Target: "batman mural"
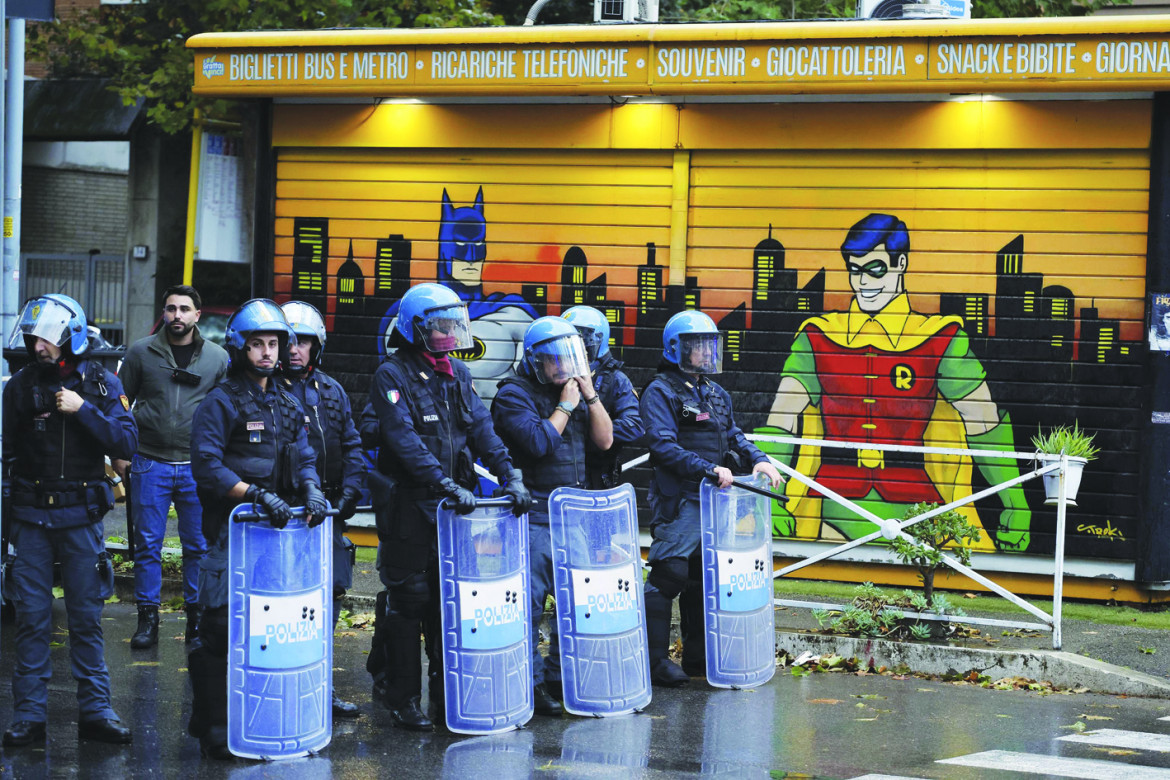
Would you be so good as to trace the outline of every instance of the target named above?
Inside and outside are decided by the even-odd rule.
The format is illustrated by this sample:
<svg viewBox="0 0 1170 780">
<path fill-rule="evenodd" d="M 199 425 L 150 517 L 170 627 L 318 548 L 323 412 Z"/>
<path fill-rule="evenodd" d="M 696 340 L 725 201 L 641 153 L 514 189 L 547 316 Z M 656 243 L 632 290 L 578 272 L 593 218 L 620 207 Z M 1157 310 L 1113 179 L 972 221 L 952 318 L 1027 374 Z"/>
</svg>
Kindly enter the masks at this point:
<svg viewBox="0 0 1170 780">
<path fill-rule="evenodd" d="M 523 354 L 523 336 L 527 327 L 538 315 L 535 309 L 518 295 L 496 292 L 484 294 L 482 277 L 487 255 L 487 233 L 482 186 L 472 206 L 455 207 L 445 188 L 442 195 L 436 280 L 456 292 L 468 307 L 474 341 L 472 348 L 453 354 L 467 364 L 473 376 L 477 393 L 486 403 L 494 398 L 497 382 L 509 374 Z M 397 314 L 397 301 L 387 311 L 382 322 L 380 347 L 383 354 L 389 351 L 389 339 Z"/>
</svg>

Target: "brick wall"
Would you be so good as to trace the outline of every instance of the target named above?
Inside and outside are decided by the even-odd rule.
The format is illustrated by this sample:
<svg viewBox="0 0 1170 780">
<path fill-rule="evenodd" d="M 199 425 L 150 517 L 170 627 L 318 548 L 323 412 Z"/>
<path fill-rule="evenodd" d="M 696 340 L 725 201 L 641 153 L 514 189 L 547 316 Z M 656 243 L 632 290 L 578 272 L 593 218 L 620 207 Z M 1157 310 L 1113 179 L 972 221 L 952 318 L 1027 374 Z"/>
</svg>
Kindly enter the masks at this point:
<svg viewBox="0 0 1170 780">
<path fill-rule="evenodd" d="M 122 255 L 127 247 L 128 187 L 126 174 L 55 168 L 25 167 L 23 178 L 21 250 L 25 252 L 85 253 L 92 249 L 100 249 L 102 254 Z"/>
</svg>

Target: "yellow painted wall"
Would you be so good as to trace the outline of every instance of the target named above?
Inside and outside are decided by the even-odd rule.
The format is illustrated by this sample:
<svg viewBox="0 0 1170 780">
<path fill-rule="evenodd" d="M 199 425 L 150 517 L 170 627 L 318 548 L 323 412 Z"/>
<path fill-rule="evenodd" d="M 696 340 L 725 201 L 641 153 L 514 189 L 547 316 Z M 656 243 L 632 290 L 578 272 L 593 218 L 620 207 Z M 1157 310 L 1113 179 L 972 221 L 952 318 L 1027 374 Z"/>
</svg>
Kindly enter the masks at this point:
<svg viewBox="0 0 1170 780">
<path fill-rule="evenodd" d="M 324 262 L 329 298 L 320 300 L 330 317 L 330 367 L 353 392 L 364 393 L 394 297 L 412 282 L 436 280 L 443 195 L 455 209 L 472 207 L 481 188 L 487 245 L 482 295 L 505 327 L 491 333 L 520 332 L 534 314 L 555 314 L 577 294 L 615 313 L 619 350 L 638 386 L 648 380 L 658 359 L 667 308 L 638 309 L 649 280 L 661 280 L 655 300 L 679 306 L 690 296 L 727 329 L 739 330 L 721 382 L 731 388 L 745 429 L 765 426 L 794 333 L 807 315 L 846 310 L 853 298 L 840 247 L 850 227 L 870 213 L 892 213 L 907 224 L 911 245 L 905 281 L 911 308 L 922 315 L 946 314 L 946 295 L 983 302 L 989 333 L 965 321 L 975 355 L 985 366 L 995 404 L 1012 415 L 1015 449 L 1026 450 L 1035 428 L 1074 420 L 1098 434 L 1104 452 L 1086 477 L 1080 508 L 1070 514 L 1069 553 L 1132 559 L 1136 517 L 1138 418 L 1149 174 L 1150 106 L 1147 100 L 1036 101 L 960 98 L 917 102 L 481 105 L 280 105 L 275 110 L 273 142 L 277 150 L 274 272 L 277 297 L 312 297 L 293 285 L 293 269 Z M 1009 323 L 997 323 L 998 255 L 1007 247 L 1022 273 L 1043 275 L 1037 284 L 1069 288 L 1071 322 L 1054 326 L 1043 318 L 1003 339 Z M 796 280 L 790 292 L 812 307 L 769 318 L 752 258 L 770 228 Z M 411 262 L 374 298 L 378 243 L 395 234 L 410 244 Z M 1050 553 L 1054 515 L 1034 489 L 1027 490 L 1028 552 Z M 338 313 L 333 280 L 352 248 L 368 299 Z M 1001 507 L 995 498 L 978 506 L 986 549 L 995 549 Z M 816 502 L 802 502 L 800 533 L 830 538 L 839 532 L 820 522 Z M 948 494 L 981 477 L 970 462 L 952 467 Z M 1111 334 L 1108 343 L 1086 337 L 1090 308 Z M 563 285 L 566 258 L 586 260 L 578 285 Z M 489 395 L 499 366 L 487 371 L 484 361 L 477 386 Z M 314 249 L 312 229 L 328 232 L 324 253 Z"/>
</svg>

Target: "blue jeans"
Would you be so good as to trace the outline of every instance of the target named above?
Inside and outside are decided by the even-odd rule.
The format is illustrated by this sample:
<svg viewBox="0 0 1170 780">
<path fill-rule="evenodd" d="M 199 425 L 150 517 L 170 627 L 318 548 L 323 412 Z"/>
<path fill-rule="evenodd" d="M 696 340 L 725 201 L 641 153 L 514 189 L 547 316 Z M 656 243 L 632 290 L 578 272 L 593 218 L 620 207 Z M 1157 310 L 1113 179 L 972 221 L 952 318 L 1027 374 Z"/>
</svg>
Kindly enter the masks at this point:
<svg viewBox="0 0 1170 780">
<path fill-rule="evenodd" d="M 47 717 L 48 685 L 52 672 L 50 643 L 53 638 L 52 595 L 54 562 L 59 563 L 69 630 L 69 648 L 72 675 L 76 679 L 80 721 L 117 718 L 110 701 L 110 679 L 105 661 L 101 618 L 104 599 L 112 593 L 112 578 L 104 579 L 98 573 L 98 555 L 104 551 L 103 522 L 55 530 L 20 522 L 13 523 L 10 542 L 15 550 L 8 595 L 14 603 L 16 618 L 15 651 L 12 680 L 14 721 L 45 722 Z"/>
<path fill-rule="evenodd" d="M 162 572 L 161 555 L 167 524 L 167 513 L 173 502 L 178 516 L 178 528 L 182 549 L 184 588 L 183 593 L 186 604 L 198 603 L 198 575 L 200 562 L 208 550 L 202 532 L 202 511 L 189 464 L 174 464 L 157 461 L 136 454 L 133 459 L 130 483 L 135 539 L 135 596 L 138 606 L 155 606 L 159 605 Z"/>
</svg>

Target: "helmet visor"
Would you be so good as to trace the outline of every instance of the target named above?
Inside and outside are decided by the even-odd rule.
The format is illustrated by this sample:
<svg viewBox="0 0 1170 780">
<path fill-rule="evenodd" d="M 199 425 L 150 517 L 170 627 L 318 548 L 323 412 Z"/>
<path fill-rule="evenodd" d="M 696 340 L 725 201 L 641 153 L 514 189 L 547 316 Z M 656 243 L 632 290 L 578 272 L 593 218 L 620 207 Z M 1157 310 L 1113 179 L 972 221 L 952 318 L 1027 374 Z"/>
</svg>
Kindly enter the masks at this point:
<svg viewBox="0 0 1170 780">
<path fill-rule="evenodd" d="M 70 338 L 70 322 L 77 314 L 62 304 L 49 298 L 38 298 L 26 302 L 21 312 L 8 344 L 9 348 L 23 348 L 25 337 L 41 338 L 58 347 L 63 346 Z"/>
<path fill-rule="evenodd" d="M 714 333 L 685 333 L 679 335 L 679 366 L 683 371 L 694 374 L 718 374 L 722 372 L 722 332 Z"/>
<path fill-rule="evenodd" d="M 591 364 L 597 360 L 601 350 L 602 335 L 601 332 L 592 328 L 574 324 L 583 341 L 586 352 L 587 359 Z"/>
<path fill-rule="evenodd" d="M 474 346 L 470 328 L 470 322 L 466 306 L 461 304 L 428 310 L 424 313 L 420 327 L 422 337 L 426 350 L 433 353 L 448 352 L 466 349 Z"/>
<path fill-rule="evenodd" d="M 579 335 L 562 336 L 539 343 L 532 347 L 531 361 L 534 375 L 541 384 L 563 384 L 573 377 L 590 375 L 590 368 L 584 344 Z"/>
</svg>

